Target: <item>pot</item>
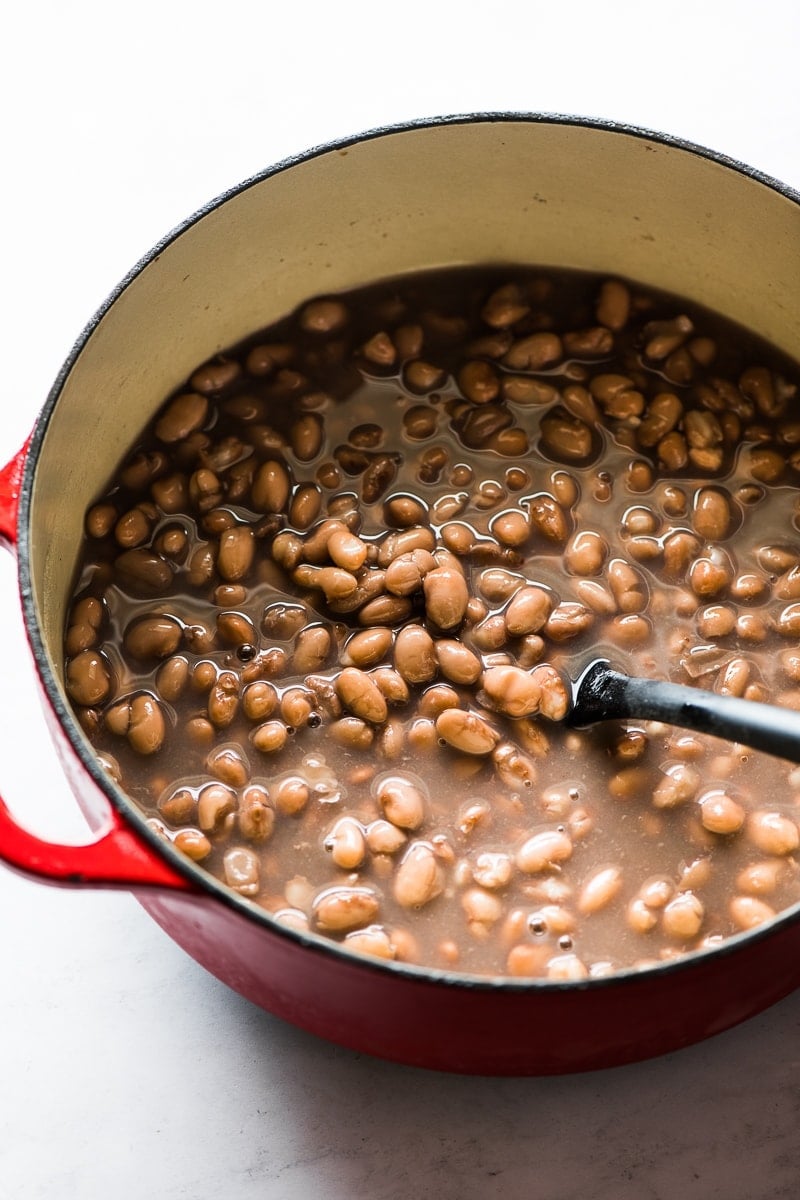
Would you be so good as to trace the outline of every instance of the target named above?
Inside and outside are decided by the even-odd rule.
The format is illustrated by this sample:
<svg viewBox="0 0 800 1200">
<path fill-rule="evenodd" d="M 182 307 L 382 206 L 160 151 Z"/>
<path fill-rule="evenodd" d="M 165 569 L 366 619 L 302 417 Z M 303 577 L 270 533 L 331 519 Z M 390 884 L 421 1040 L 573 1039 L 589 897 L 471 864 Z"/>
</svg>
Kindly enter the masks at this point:
<svg viewBox="0 0 800 1200">
<path fill-rule="evenodd" d="M 155 920 L 194 958 L 233 989 L 277 1015 L 345 1046 L 401 1062 L 454 1071 L 515 1075 L 558 1073 L 617 1065 L 676 1049 L 728 1028 L 777 1001 L 800 983 L 800 905 L 712 950 L 651 968 L 577 982 L 487 979 L 358 958 L 315 936 L 287 928 L 193 864 L 151 830 L 136 807 L 101 770 L 64 697 L 61 647 L 66 605 L 86 507 L 147 419 L 195 365 L 292 309 L 309 295 L 352 288 L 376 278 L 427 267 L 468 262 L 530 262 L 607 272 L 690 297 L 748 326 L 789 353 L 800 345 L 800 196 L 747 168 L 702 149 L 639 129 L 553 116 L 490 114 L 434 120 L 370 132 L 276 165 L 210 204 L 162 242 L 126 277 L 86 329 L 55 383 L 29 442 L 0 475 L 0 536 L 16 552 L 25 623 L 47 715 L 67 777 L 95 836 L 83 847 L 51 845 L 29 833 L 0 800 L 0 855 L 10 867 L 54 884 L 129 888 Z M 87 430 L 92 430 L 92 454 L 85 454 Z"/>
</svg>

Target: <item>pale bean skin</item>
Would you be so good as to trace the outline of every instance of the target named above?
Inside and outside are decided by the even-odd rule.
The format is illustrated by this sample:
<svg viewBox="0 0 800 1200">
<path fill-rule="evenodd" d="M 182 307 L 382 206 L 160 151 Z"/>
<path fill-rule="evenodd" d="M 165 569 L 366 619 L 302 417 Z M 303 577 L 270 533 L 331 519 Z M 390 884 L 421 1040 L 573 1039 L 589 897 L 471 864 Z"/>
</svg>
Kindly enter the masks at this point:
<svg viewBox="0 0 800 1200">
<path fill-rule="evenodd" d="M 515 862 L 518 869 L 527 875 L 558 869 L 560 865 L 571 857 L 573 852 L 573 843 L 567 833 L 556 830 L 548 830 L 536 834 L 526 840 L 517 852 Z"/>
<path fill-rule="evenodd" d="M 729 501 L 721 490 L 714 488 L 703 488 L 698 490 L 694 503 L 693 524 L 696 533 L 707 541 L 718 541 L 727 537 L 731 527 L 731 514 Z"/>
<path fill-rule="evenodd" d="M 792 820 L 775 811 L 759 810 L 750 814 L 747 820 L 746 833 L 748 839 L 761 853 L 780 856 L 792 854 L 800 844 L 800 835 L 797 824 Z"/>
<path fill-rule="evenodd" d="M 750 864 L 739 872 L 736 879 L 736 887 L 742 892 L 756 896 L 771 895 L 776 889 L 780 879 L 786 870 L 786 860 L 779 858 L 765 860 Z"/>
<path fill-rule="evenodd" d="M 667 903 L 662 912 L 661 922 L 663 930 L 668 937 L 681 941 L 688 941 L 697 936 L 701 928 L 705 914 L 705 909 L 700 899 L 691 892 L 687 891 L 679 894 Z"/>
<path fill-rule="evenodd" d="M 253 562 L 255 551 L 255 541 L 253 532 L 248 526 L 237 526 L 222 534 L 217 557 L 217 569 L 222 578 L 229 582 L 237 582 L 245 578 L 249 572 Z"/>
<path fill-rule="evenodd" d="M 424 795 L 414 782 L 399 775 L 384 778 L 377 787 L 376 798 L 387 820 L 400 829 L 413 831 L 419 828 L 425 820 L 427 807 Z"/>
<path fill-rule="evenodd" d="M 285 511 L 291 488 L 290 476 L 284 464 L 275 460 L 268 460 L 260 466 L 254 478 L 251 491 L 253 507 L 260 512 L 277 514 Z"/>
<path fill-rule="evenodd" d="M 388 653 L 392 645 L 393 638 L 392 629 L 385 627 L 375 627 L 355 634 L 350 637 L 339 659 L 343 664 L 363 668 L 374 665 L 382 660 Z"/>
<path fill-rule="evenodd" d="M 82 651 L 68 663 L 66 674 L 66 686 L 72 700 L 79 705 L 91 706 L 103 703 L 111 695 L 112 681 L 109 665 L 102 655 L 95 651 L 87 649 Z"/>
<path fill-rule="evenodd" d="M 775 910 L 763 900 L 751 895 L 740 895 L 732 898 L 729 905 L 730 916 L 735 926 L 740 930 L 748 930 L 771 921 L 776 915 Z"/>
<path fill-rule="evenodd" d="M 621 891 L 623 884 L 622 870 L 617 866 L 611 866 L 600 869 L 585 882 L 579 894 L 577 901 L 578 911 L 583 915 L 588 916 L 605 908 L 614 901 Z"/>
<path fill-rule="evenodd" d="M 476 714 L 460 709 L 447 709 L 439 715 L 435 722 L 436 734 L 452 747 L 467 754 L 481 756 L 490 754 L 500 739 L 500 734 L 485 720 Z"/>
<path fill-rule="evenodd" d="M 264 722 L 257 726 L 250 735 L 250 740 L 257 750 L 265 754 L 273 754 L 279 752 L 286 744 L 288 734 L 286 725 L 281 721 L 274 720 Z"/>
<path fill-rule="evenodd" d="M 472 866 L 472 876 L 476 883 L 482 888 L 493 890 L 505 888 L 512 878 L 513 870 L 513 863 L 511 857 L 503 852 L 484 851 L 477 855 Z"/>
<path fill-rule="evenodd" d="M 377 916 L 380 906 L 378 898 L 372 890 L 364 887 L 336 887 L 325 890 L 315 898 L 312 911 L 316 927 L 322 931 L 333 932 L 343 932 L 360 928 L 369 924 Z"/>
<path fill-rule="evenodd" d="M 180 441 L 188 437 L 190 433 L 202 427 L 205 422 L 208 411 L 208 401 L 206 397 L 197 393 L 185 393 L 174 398 L 156 424 L 155 429 L 156 436 L 162 441 L 169 444 Z"/>
<path fill-rule="evenodd" d="M 422 626 L 412 624 L 403 627 L 398 634 L 394 646 L 394 667 L 408 684 L 419 684 L 431 681 L 436 675 L 437 665 L 434 642 L 430 635 Z"/>
<path fill-rule="evenodd" d="M 388 713 L 387 702 L 377 685 L 367 674 L 357 668 L 347 667 L 341 671 L 336 683 L 337 693 L 345 706 L 353 715 L 372 724 L 379 724 L 386 720 Z"/>
<path fill-rule="evenodd" d="M 404 908 L 420 908 L 431 902 L 442 892 L 444 885 L 443 873 L 432 847 L 426 842 L 412 842 L 395 872 L 392 889 L 395 900 Z"/>
<path fill-rule="evenodd" d="M 351 817 L 342 817 L 333 827 L 326 836 L 324 846 L 329 853 L 334 864 L 341 869 L 348 871 L 354 870 L 362 864 L 366 855 L 367 845 L 363 829 L 359 823 Z"/>
<path fill-rule="evenodd" d="M 453 683 L 467 686 L 475 683 L 480 676 L 482 668 L 481 661 L 467 646 L 455 639 L 437 639 L 434 645 L 434 652 L 439 669 L 444 676 Z"/>
<path fill-rule="evenodd" d="M 701 822 L 704 828 L 711 832 L 724 836 L 728 836 L 738 833 L 744 825 L 746 817 L 746 810 L 742 805 L 722 791 L 713 791 L 704 795 L 700 798 Z"/>
<path fill-rule="evenodd" d="M 459 626 L 464 619 L 468 597 L 467 583 L 463 575 L 459 571 L 440 566 L 424 575 L 423 586 L 427 615 L 441 630 L 448 631 Z"/>
<path fill-rule="evenodd" d="M 258 893 L 260 886 L 260 865 L 259 860 L 252 850 L 242 847 L 235 847 L 226 851 L 224 858 L 224 868 L 225 882 L 234 890 L 245 896 L 253 896 Z"/>
<path fill-rule="evenodd" d="M 407 838 L 405 832 L 395 824 L 387 820 L 380 819 L 370 823 L 366 830 L 366 841 L 369 851 L 373 854 L 383 854 L 390 855 L 394 854 L 406 844 Z"/>
<path fill-rule="evenodd" d="M 545 626 L 554 609 L 555 600 L 550 590 L 534 585 L 526 585 L 515 592 L 510 601 L 505 612 L 506 627 L 510 636 L 519 636 L 540 631 Z"/>
<path fill-rule="evenodd" d="M 481 678 L 482 691 L 478 698 L 488 707 L 512 717 L 518 718 L 538 712 L 541 696 L 541 688 L 530 674 L 518 667 L 512 666 L 498 666 L 485 671 Z"/>
<path fill-rule="evenodd" d="M 599 575 L 608 554 L 608 546 L 604 538 L 593 530 L 581 530 L 573 534 L 566 545 L 564 553 L 564 560 L 568 570 L 575 575 L 584 576 Z"/>
</svg>

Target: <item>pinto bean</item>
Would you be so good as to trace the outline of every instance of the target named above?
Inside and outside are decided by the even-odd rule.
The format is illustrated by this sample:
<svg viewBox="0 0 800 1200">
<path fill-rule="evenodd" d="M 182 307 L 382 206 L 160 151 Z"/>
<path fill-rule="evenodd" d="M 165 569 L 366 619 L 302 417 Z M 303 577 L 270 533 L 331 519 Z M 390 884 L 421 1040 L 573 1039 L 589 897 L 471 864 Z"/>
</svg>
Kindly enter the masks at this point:
<svg viewBox="0 0 800 1200">
<path fill-rule="evenodd" d="M 437 664 L 433 639 L 421 625 L 410 624 L 401 629 L 397 636 L 394 649 L 394 661 L 396 669 L 406 682 L 416 684 L 427 682 L 434 678 L 437 668 Z"/>
<path fill-rule="evenodd" d="M 394 876 L 393 889 L 394 898 L 403 908 L 420 908 L 428 904 L 442 892 L 444 886 L 443 873 L 431 846 L 424 842 L 413 842 L 406 852 Z"/>
<path fill-rule="evenodd" d="M 464 619 L 468 597 L 468 591 L 465 578 L 460 572 L 446 567 L 438 567 L 426 574 L 423 580 L 423 587 L 428 617 L 441 629 L 446 631 L 456 628 Z"/>
<path fill-rule="evenodd" d="M 447 709 L 439 715 L 436 721 L 436 734 L 449 745 L 467 754 L 481 756 L 490 754 L 500 739 L 499 733 L 483 718 L 474 713 L 461 709 Z"/>
<path fill-rule="evenodd" d="M 379 724 L 387 719 L 388 712 L 387 703 L 382 693 L 370 676 L 360 669 L 353 667 L 346 667 L 340 673 L 336 683 L 337 693 L 345 707 L 355 716 L 372 724 Z"/>
</svg>

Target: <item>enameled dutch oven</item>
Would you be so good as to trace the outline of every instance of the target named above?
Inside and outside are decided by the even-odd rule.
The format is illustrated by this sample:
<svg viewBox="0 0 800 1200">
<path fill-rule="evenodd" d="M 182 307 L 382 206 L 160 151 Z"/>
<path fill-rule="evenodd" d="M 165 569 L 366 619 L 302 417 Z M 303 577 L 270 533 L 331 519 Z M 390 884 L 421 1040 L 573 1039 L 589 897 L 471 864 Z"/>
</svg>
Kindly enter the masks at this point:
<svg viewBox="0 0 800 1200">
<path fill-rule="evenodd" d="M 581 983 L 487 979 L 355 958 L 326 941 L 286 928 L 208 875 L 150 830 L 139 812 L 98 765 L 64 698 L 61 649 L 65 610 L 86 507 L 158 404 L 197 364 L 289 311 L 311 294 L 350 288 L 383 276 L 437 265 L 502 261 L 569 266 L 620 275 L 688 296 L 747 325 L 790 354 L 800 348 L 800 195 L 711 152 L 642 130 L 562 117 L 490 114 L 434 120 L 371 132 L 279 164 L 212 203 L 154 249 L 126 278 L 85 331 L 57 380 L 28 444 L 0 476 L 0 534 L 17 554 L 24 619 L 52 731 L 70 783 L 96 838 L 83 848 L 51 845 L 29 834 L 0 801 L 0 855 L 11 867 L 53 883 L 128 888 L 175 941 L 232 989 L 291 1022 L 347 1046 L 398 1061 L 454 1071 L 503 1074 L 559 1073 L 622 1064 L 690 1044 L 753 1015 L 800 985 L 800 905 L 757 930 L 680 961 Z"/>
</svg>

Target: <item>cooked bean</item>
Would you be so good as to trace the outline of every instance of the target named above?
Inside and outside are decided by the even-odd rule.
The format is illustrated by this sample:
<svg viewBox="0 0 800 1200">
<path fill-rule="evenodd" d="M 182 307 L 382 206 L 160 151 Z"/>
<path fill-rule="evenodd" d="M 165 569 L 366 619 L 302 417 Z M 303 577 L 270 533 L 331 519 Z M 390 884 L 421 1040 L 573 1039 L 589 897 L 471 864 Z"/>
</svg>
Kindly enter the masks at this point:
<svg viewBox="0 0 800 1200">
<path fill-rule="evenodd" d="M 174 845 L 189 858 L 195 861 L 202 861 L 208 857 L 212 850 L 212 845 L 208 838 L 197 830 L 191 829 L 182 829 L 177 832 L 173 840 Z"/>
<path fill-rule="evenodd" d="M 748 930 L 754 928 L 771 920 L 776 916 L 775 910 L 767 903 L 753 896 L 736 896 L 731 899 L 729 907 L 731 918 L 735 926 L 741 930 Z"/>
<path fill-rule="evenodd" d="M 661 778 L 653 791 L 652 802 L 655 807 L 661 809 L 670 809 L 686 803 L 694 798 L 700 785 L 701 779 L 700 773 L 689 764 L 684 762 L 677 762 L 667 766 Z"/>
<path fill-rule="evenodd" d="M 66 672 L 66 686 L 72 700 L 77 704 L 89 707 L 104 703 L 111 693 L 112 681 L 110 666 L 102 654 L 88 648 L 82 651 L 69 661 Z"/>
<path fill-rule="evenodd" d="M 731 835 L 736 833 L 743 827 L 746 817 L 746 812 L 743 806 L 723 791 L 713 790 L 700 797 L 701 821 L 703 827 L 711 832 L 722 835 Z"/>
<path fill-rule="evenodd" d="M 376 789 L 376 797 L 388 821 L 402 830 L 415 830 L 422 825 L 426 814 L 426 803 L 424 795 L 417 785 L 405 777 L 392 775 L 382 779 Z"/>
<path fill-rule="evenodd" d="M 682 941 L 687 941 L 697 936 L 704 920 L 705 910 L 701 900 L 690 891 L 680 893 L 667 903 L 662 912 L 662 926 L 666 935 L 671 938 Z"/>
<path fill-rule="evenodd" d="M 481 680 L 482 690 L 478 698 L 488 707 L 512 717 L 521 717 L 538 712 L 542 693 L 541 687 L 533 676 L 519 667 L 509 665 L 494 667 L 484 671 Z"/>
<path fill-rule="evenodd" d="M 467 646 L 455 639 L 438 639 L 434 645 L 434 652 L 439 669 L 443 675 L 453 683 L 461 685 L 470 685 L 477 681 L 481 673 L 481 661 Z"/>
<path fill-rule="evenodd" d="M 342 887 L 326 889 L 315 898 L 312 911 L 317 928 L 324 931 L 341 932 L 357 929 L 370 923 L 377 916 L 380 906 L 378 898 L 373 890 L 365 887 Z"/>
<path fill-rule="evenodd" d="M 591 429 L 583 420 L 573 417 L 565 411 L 563 413 L 553 412 L 541 421 L 541 441 L 545 453 L 558 461 L 575 462 L 586 460 L 592 452 L 593 444 Z"/>
<path fill-rule="evenodd" d="M 114 565 L 117 577 L 121 584 L 135 596 L 161 596 L 170 588 L 173 577 L 172 567 L 162 556 L 139 546 L 124 552 L 117 558 Z"/>
<path fill-rule="evenodd" d="M 356 717 L 373 724 L 379 724 L 385 720 L 388 714 L 387 703 L 382 693 L 370 676 L 360 669 L 353 667 L 346 667 L 340 673 L 336 683 L 336 690 L 345 707 Z"/>
<path fill-rule="evenodd" d="M 503 358 L 503 364 L 513 370 L 525 370 L 536 371 L 560 361 L 563 353 L 561 341 L 557 335 L 546 332 L 538 332 L 515 341 Z"/>
<path fill-rule="evenodd" d="M 435 676 L 437 668 L 433 639 L 421 625 L 410 624 L 401 629 L 397 636 L 394 649 L 394 663 L 397 670 L 406 682 L 416 684 L 428 682 Z"/>
<path fill-rule="evenodd" d="M 499 740 L 499 734 L 486 720 L 474 713 L 461 709 L 448 709 L 441 713 L 436 720 L 436 734 L 449 745 L 467 754 L 480 756 L 489 755 Z"/>
<path fill-rule="evenodd" d="M 273 754 L 281 750 L 286 744 L 288 733 L 286 725 L 280 720 L 267 720 L 256 727 L 250 735 L 250 740 L 257 750 L 265 754 Z"/>
<path fill-rule="evenodd" d="M 621 891 L 623 884 L 623 878 L 621 870 L 618 866 L 603 867 L 593 874 L 584 884 L 578 897 L 577 904 L 578 911 L 584 915 L 590 915 L 605 908 L 614 901 Z"/>
<path fill-rule="evenodd" d="M 289 508 L 289 523 L 296 529 L 308 529 L 318 517 L 324 500 L 316 484 L 301 484 L 296 487 Z"/>
<path fill-rule="evenodd" d="M 698 490 L 694 501 L 693 524 L 696 533 L 705 540 L 718 541 L 724 539 L 730 531 L 732 516 L 728 498 L 722 490 L 714 488 L 703 488 Z"/>
<path fill-rule="evenodd" d="M 280 513 L 285 511 L 291 488 L 290 476 L 284 464 L 276 460 L 268 460 L 260 466 L 253 480 L 251 495 L 254 508 L 261 512 Z"/>
<path fill-rule="evenodd" d="M 535 834 L 526 840 L 517 852 L 515 860 L 517 868 L 526 874 L 535 874 L 558 869 L 560 865 L 571 857 L 573 852 L 573 843 L 567 833 L 559 830 L 549 830 Z"/>
<path fill-rule="evenodd" d="M 359 611 L 358 616 L 359 624 L 366 627 L 400 624 L 410 616 L 412 610 L 410 601 L 404 597 L 388 595 L 379 595 L 372 599 L 367 601 Z"/>
<path fill-rule="evenodd" d="M 563 642 L 579 636 L 587 631 L 593 623 L 595 617 L 581 603 L 562 602 L 554 608 L 543 628 L 545 636 L 556 642 Z"/>
<path fill-rule="evenodd" d="M 232 889 L 246 896 L 253 896 L 258 893 L 260 886 L 260 866 L 259 859 L 253 851 L 244 847 L 234 847 L 226 851 L 223 862 L 225 881 Z"/>
<path fill-rule="evenodd" d="M 336 822 L 325 838 L 324 846 L 336 866 L 343 870 L 352 871 L 359 867 L 364 859 L 367 847 L 363 829 L 359 823 L 350 817 L 344 817 Z"/>
<path fill-rule="evenodd" d="M 292 449 L 297 459 L 304 463 L 312 461 L 320 452 L 323 439 L 323 426 L 321 418 L 315 413 L 306 413 L 300 417 L 292 424 L 289 434 Z"/>
<path fill-rule="evenodd" d="M 383 854 L 390 855 L 395 853 L 405 845 L 407 838 L 404 832 L 396 824 L 387 820 L 379 819 L 370 823 L 366 830 L 366 841 L 369 851 L 373 854 Z"/>
<path fill-rule="evenodd" d="M 423 580 L 423 589 L 425 598 L 427 615 L 439 628 L 446 631 L 456 628 L 463 621 L 468 597 L 468 591 L 465 577 L 457 571 L 446 567 L 438 567 L 426 574 Z"/>
<path fill-rule="evenodd" d="M 237 677 L 233 672 L 225 671 L 217 677 L 210 690 L 207 707 L 209 719 L 217 729 L 227 728 L 235 718 L 239 705 L 239 682 Z"/>
<path fill-rule="evenodd" d="M 800 844 L 800 835 L 797 824 L 790 818 L 784 816 L 779 812 L 767 810 L 757 810 L 748 816 L 746 826 L 746 833 L 749 841 L 762 853 L 779 856 L 793 853 Z"/>
<path fill-rule="evenodd" d="M 345 716 L 333 722 L 328 729 L 328 734 L 337 745 L 357 750 L 364 750 L 369 749 L 373 742 L 374 736 L 372 725 L 360 717 L 352 716 Z"/>
<path fill-rule="evenodd" d="M 526 585 L 515 592 L 505 612 L 506 627 L 510 636 L 519 636 L 538 631 L 544 627 L 553 612 L 555 600 L 552 594 L 546 589 L 537 585 Z"/>
<path fill-rule="evenodd" d="M 571 573 L 582 576 L 597 575 L 601 570 L 608 553 L 608 546 L 604 538 L 594 531 L 590 530 L 583 530 L 573 534 L 565 546 L 564 557 L 567 568 Z"/>
<path fill-rule="evenodd" d="M 371 666 L 381 661 L 387 654 L 392 645 L 393 637 L 391 628 L 378 626 L 352 635 L 348 640 L 340 655 L 340 660 L 343 664 L 361 668 Z"/>
<path fill-rule="evenodd" d="M 540 494 L 531 498 L 529 504 L 530 518 L 533 529 L 537 532 L 548 542 L 560 545 L 566 541 L 569 533 L 569 526 L 567 518 L 562 508 L 553 497 L 547 494 Z"/>
<path fill-rule="evenodd" d="M 429 903 L 442 892 L 444 884 L 442 871 L 431 846 L 424 842 L 413 842 L 406 852 L 395 873 L 393 885 L 393 894 L 396 901 L 404 908 L 419 908 Z"/>
<path fill-rule="evenodd" d="M 253 784 L 244 788 L 239 799 L 237 821 L 240 834 L 252 842 L 263 843 L 272 835 L 275 823 L 275 812 L 266 789 L 260 785 Z"/>
<path fill-rule="evenodd" d="M 195 392 L 178 395 L 170 403 L 155 425 L 155 434 L 164 443 L 173 443 L 183 440 L 196 430 L 201 429 L 207 419 L 208 409 L 208 399 L 204 396 Z"/>
</svg>

